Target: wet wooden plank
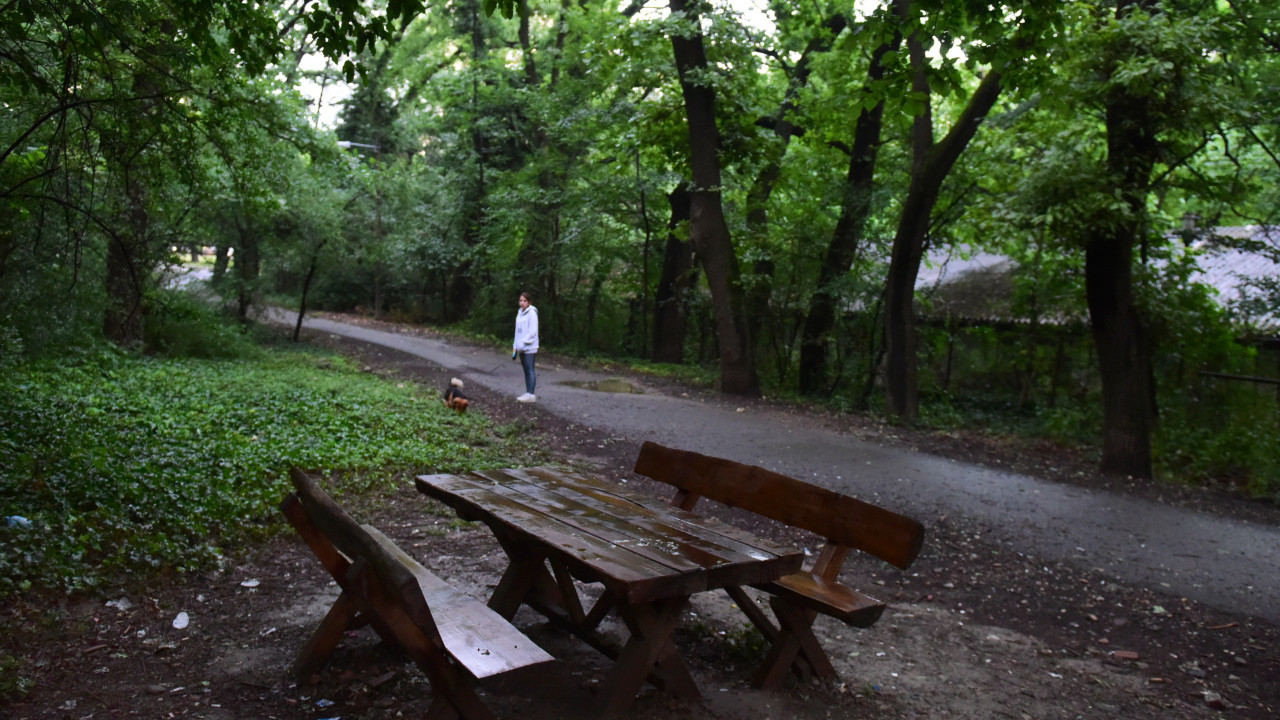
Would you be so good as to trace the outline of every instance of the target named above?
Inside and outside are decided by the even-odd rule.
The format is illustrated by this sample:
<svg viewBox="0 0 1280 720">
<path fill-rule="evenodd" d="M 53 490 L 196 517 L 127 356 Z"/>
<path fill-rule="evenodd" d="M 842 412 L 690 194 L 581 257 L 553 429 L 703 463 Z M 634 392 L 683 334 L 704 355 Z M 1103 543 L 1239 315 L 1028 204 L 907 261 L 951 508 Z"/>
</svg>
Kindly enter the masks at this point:
<svg viewBox="0 0 1280 720">
<path fill-rule="evenodd" d="M 868 552 L 900 568 L 908 567 L 919 553 L 923 542 L 923 527 L 915 520 L 854 498 L 761 468 L 693 452 L 664 447 L 647 441 L 642 447 L 634 469 L 636 473 L 722 503 L 747 510 L 798 528 L 806 529 L 838 544 Z"/>
<path fill-rule="evenodd" d="M 575 577 L 590 582 L 600 582 L 624 603 L 636 602 L 678 594 L 686 594 L 707 589 L 706 573 L 681 571 L 638 554 L 630 549 L 578 529 L 496 492 L 491 481 L 460 476 L 436 475 L 418 477 L 416 483 L 419 491 L 452 507 L 463 517 L 484 521 L 498 534 L 506 534 L 537 545 L 541 550 L 565 563 Z"/>
<path fill-rule="evenodd" d="M 461 592 L 429 571 L 408 555 L 374 527 L 364 524 L 365 529 L 386 552 L 395 558 L 413 574 L 429 607 L 442 641 L 450 654 L 464 666 L 477 679 L 495 676 L 528 666 L 553 661 L 551 656 L 484 603 Z"/>
<path fill-rule="evenodd" d="M 567 554 L 596 566 L 608 575 L 624 582 L 633 582 L 671 574 L 671 568 L 636 556 L 630 549 L 606 541 L 591 533 L 582 531 L 523 503 L 518 497 L 511 497 L 507 489 L 482 479 L 460 476 L 444 476 L 443 480 L 435 481 L 442 476 L 419 478 L 422 491 L 450 505 L 460 505 L 479 514 L 485 523 L 496 523 L 503 531 L 532 536 L 543 549 Z M 433 490 L 443 491 L 438 495 Z"/>
<path fill-rule="evenodd" d="M 853 626 L 864 628 L 869 627 L 877 621 L 886 607 L 884 603 L 840 583 L 826 580 L 812 573 L 801 572 L 788 575 L 773 582 L 762 584 L 762 588 L 774 595 L 785 598 L 798 605 L 824 613 Z"/>
<path fill-rule="evenodd" d="M 794 548 L 779 544 L 714 518 L 678 508 L 664 500 L 624 490 L 613 484 L 599 479 L 575 473 L 566 473 L 542 467 L 533 467 L 525 471 L 553 481 L 565 477 L 575 484 L 590 488 L 592 496 L 612 496 L 622 498 L 629 502 L 663 514 L 670 519 L 679 521 L 697 528 L 711 531 L 724 538 L 733 540 L 758 551 L 777 556 L 790 556 L 797 552 Z"/>
<path fill-rule="evenodd" d="M 564 485 L 548 484 L 540 478 L 518 470 L 501 470 L 476 473 L 481 476 L 495 481 L 495 487 L 512 497 L 520 496 L 525 503 L 561 521 L 597 535 L 603 539 L 623 544 L 680 570 L 696 570 L 739 562 L 743 559 L 744 553 L 698 537 L 664 522 L 660 516 L 635 504 L 626 505 L 595 501 L 588 495 L 565 490 Z"/>
<path fill-rule="evenodd" d="M 530 507 L 538 507 L 553 517 L 612 542 L 623 544 L 641 554 L 679 569 L 706 571 L 710 587 L 760 582 L 799 569 L 802 559 L 797 551 L 778 547 L 769 542 L 767 549 L 743 540 L 748 534 L 736 531 L 726 534 L 727 524 L 703 522 L 702 518 L 681 511 L 681 517 L 676 517 L 671 506 L 639 503 L 630 494 L 620 494 L 613 489 L 595 487 L 583 482 L 586 478 L 543 468 L 488 471 L 477 474 L 495 482 L 495 486 L 524 494 Z"/>
<path fill-rule="evenodd" d="M 513 483 L 496 485 L 491 490 L 533 511 L 545 514 L 549 519 L 618 547 L 620 552 L 630 552 L 665 566 L 670 573 L 698 573 L 725 562 L 724 558 L 712 557 L 695 558 L 671 541 L 637 526 L 628 527 L 628 518 L 594 511 L 589 508 L 568 506 L 552 494 L 532 484 Z"/>
<path fill-rule="evenodd" d="M 296 670 L 318 670 L 345 632 L 370 623 L 386 643 L 403 648 L 428 677 L 434 697 L 427 716 L 493 717 L 467 680 L 539 669 L 553 658 L 484 604 L 451 588 L 371 526 L 358 524 L 305 472 L 293 467 L 289 472 L 296 489 L 280 506 L 343 591 L 300 657 Z"/>
</svg>

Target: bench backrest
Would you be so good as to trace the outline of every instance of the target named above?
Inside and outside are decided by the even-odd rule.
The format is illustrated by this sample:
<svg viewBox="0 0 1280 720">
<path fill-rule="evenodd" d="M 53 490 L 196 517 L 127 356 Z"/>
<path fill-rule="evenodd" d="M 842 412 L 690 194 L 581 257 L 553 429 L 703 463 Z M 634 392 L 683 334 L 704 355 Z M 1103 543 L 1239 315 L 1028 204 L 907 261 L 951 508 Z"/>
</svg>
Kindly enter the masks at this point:
<svg viewBox="0 0 1280 720">
<path fill-rule="evenodd" d="M 383 623 L 397 627 L 390 632 L 398 635 L 414 626 L 427 635 L 431 643 L 442 647 L 439 634 L 417 579 L 409 569 L 353 519 L 305 472 L 293 467 L 290 473 L 296 491 L 281 504 L 283 511 L 342 589 L 360 598 L 374 607 L 377 615 Z"/>
<path fill-rule="evenodd" d="M 669 448 L 650 442 L 644 442 L 635 466 L 636 473 L 676 487 L 679 491 L 671 503 L 690 510 L 699 497 L 706 497 L 729 506 L 740 508 L 819 535 L 832 544 L 869 553 L 899 568 L 908 567 L 920 552 L 923 542 L 923 527 L 915 520 L 854 498 L 761 468 L 693 452 Z"/>
</svg>

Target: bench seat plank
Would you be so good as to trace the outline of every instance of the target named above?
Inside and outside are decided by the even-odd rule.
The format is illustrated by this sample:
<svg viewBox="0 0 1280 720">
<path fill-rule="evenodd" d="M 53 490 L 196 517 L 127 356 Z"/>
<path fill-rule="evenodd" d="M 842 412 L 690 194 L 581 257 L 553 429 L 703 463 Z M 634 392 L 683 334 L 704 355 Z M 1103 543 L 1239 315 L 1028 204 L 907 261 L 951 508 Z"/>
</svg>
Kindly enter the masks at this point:
<svg viewBox="0 0 1280 720">
<path fill-rule="evenodd" d="M 554 660 L 550 655 L 483 602 L 461 592 L 428 570 L 408 555 L 377 529 L 369 525 L 363 525 L 378 544 L 408 569 L 418 582 L 446 649 L 475 679 L 479 680 Z"/>
<path fill-rule="evenodd" d="M 779 597 L 785 598 L 801 606 L 820 612 L 857 627 L 868 628 L 877 621 L 885 609 L 884 603 L 837 582 L 828 582 L 812 572 L 800 572 L 785 576 L 773 582 L 762 584 L 757 587 Z"/>
</svg>

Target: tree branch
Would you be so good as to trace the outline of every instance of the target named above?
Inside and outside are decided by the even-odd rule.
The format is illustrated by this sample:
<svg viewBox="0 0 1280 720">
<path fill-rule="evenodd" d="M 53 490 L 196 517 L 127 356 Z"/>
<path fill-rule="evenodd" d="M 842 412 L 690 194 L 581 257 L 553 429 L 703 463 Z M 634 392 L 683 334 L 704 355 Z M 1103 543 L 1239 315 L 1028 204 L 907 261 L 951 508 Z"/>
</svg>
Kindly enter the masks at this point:
<svg viewBox="0 0 1280 720">
<path fill-rule="evenodd" d="M 12 142 L 0 155 L 0 164 L 4 163 L 13 152 L 20 146 L 37 130 L 46 122 L 52 118 L 65 112 L 85 106 L 109 104 L 117 102 L 132 102 L 162 98 L 164 94 L 145 96 L 138 96 L 121 101 L 116 99 L 82 99 L 57 106 L 38 118 L 30 127 Z"/>
<path fill-rule="evenodd" d="M 1165 170 L 1150 183 L 1150 187 L 1154 188 L 1160 186 L 1164 180 L 1174 171 L 1181 168 L 1192 157 L 1200 152 L 1208 143 L 1210 138 L 1206 134 L 1195 148 L 1172 163 L 1168 164 Z"/>
<path fill-rule="evenodd" d="M 57 196 L 40 193 L 33 194 L 15 194 L 13 198 L 22 199 L 48 201 L 79 214 L 89 220 L 113 240 L 118 240 L 119 238 L 112 225 L 101 219 L 90 209 L 85 208 Z"/>
</svg>

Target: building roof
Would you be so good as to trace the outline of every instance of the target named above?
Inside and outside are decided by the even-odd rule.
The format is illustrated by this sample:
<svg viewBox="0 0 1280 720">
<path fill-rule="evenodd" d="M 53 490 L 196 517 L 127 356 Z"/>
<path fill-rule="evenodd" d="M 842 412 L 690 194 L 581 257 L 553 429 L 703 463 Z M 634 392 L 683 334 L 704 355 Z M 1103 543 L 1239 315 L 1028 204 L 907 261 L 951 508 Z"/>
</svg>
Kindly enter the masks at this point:
<svg viewBox="0 0 1280 720">
<path fill-rule="evenodd" d="M 920 311 L 925 315 L 944 316 L 980 323 L 1024 323 L 1030 320 L 1015 313 L 1012 302 L 1015 261 L 1004 255 L 964 249 L 942 248 L 927 253 L 917 278 L 916 289 L 925 299 Z M 1191 278 L 1216 290 L 1219 302 L 1235 311 L 1239 320 L 1265 335 L 1280 335 L 1280 306 L 1257 310 L 1251 315 L 1244 314 L 1242 300 L 1259 293 L 1259 281 L 1280 284 L 1280 228 L 1258 226 L 1218 227 L 1211 237 L 1192 243 L 1200 270 Z M 1057 316 L 1038 318 L 1041 323 L 1058 324 L 1084 321 L 1083 317 Z M 1226 244 L 1253 244 L 1258 251 L 1243 250 Z"/>
<path fill-rule="evenodd" d="M 1253 252 L 1231 247 L 1224 247 L 1221 242 L 1202 242 L 1198 248 L 1204 252 L 1199 261 L 1201 272 L 1196 279 L 1217 289 L 1221 298 L 1231 301 L 1259 279 L 1280 280 L 1280 228 L 1274 227 L 1244 226 L 1216 229 L 1215 236 L 1235 240 L 1247 240 L 1258 245 L 1264 252 Z"/>
</svg>

